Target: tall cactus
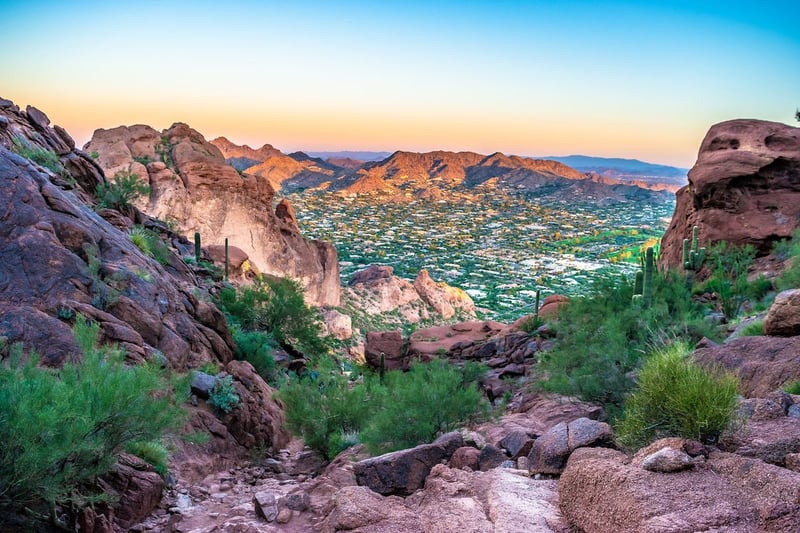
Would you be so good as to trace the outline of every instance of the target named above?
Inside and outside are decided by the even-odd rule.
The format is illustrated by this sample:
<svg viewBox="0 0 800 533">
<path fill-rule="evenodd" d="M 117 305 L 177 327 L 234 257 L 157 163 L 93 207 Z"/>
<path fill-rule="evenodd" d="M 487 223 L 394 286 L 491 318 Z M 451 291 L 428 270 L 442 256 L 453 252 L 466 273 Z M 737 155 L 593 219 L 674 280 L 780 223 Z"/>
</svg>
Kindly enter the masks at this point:
<svg viewBox="0 0 800 533">
<path fill-rule="evenodd" d="M 225 254 L 224 261 L 225 259 L 224 266 L 224 276 L 225 281 L 228 281 L 229 271 L 229 249 L 228 238 L 225 238 L 224 245 L 224 256 Z"/>
<path fill-rule="evenodd" d="M 201 257 L 201 238 L 199 232 L 195 232 L 194 237 L 195 256 L 196 264 L 199 265 Z"/>
<path fill-rule="evenodd" d="M 642 304 L 644 308 L 648 308 L 652 302 L 653 290 L 653 279 L 655 267 L 654 251 L 652 247 L 648 247 L 646 251 L 643 276 L 642 281 Z"/>
<path fill-rule="evenodd" d="M 701 269 L 706 253 L 706 247 L 699 248 L 699 230 L 698 226 L 694 226 L 692 232 L 692 239 L 690 244 L 689 239 L 683 239 L 682 260 L 684 268 L 687 272 L 686 283 L 687 289 L 691 291 L 693 286 L 696 272 Z"/>
</svg>

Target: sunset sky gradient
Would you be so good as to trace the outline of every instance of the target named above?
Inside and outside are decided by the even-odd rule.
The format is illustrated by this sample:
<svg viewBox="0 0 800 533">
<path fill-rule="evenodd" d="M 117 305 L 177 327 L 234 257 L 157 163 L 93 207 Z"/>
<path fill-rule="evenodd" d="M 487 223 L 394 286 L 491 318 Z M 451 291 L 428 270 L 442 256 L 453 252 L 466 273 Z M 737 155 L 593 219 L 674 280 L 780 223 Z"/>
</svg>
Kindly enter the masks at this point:
<svg viewBox="0 0 800 533">
<path fill-rule="evenodd" d="M 0 2 L 0 97 L 39 107 L 83 144 L 95 129 L 142 123 L 161 129 L 181 120 L 211 138 L 221 135 L 255 147 L 268 142 L 283 150 L 467 150 L 525 155 L 583 154 L 635 159 L 691 167 L 703 136 L 711 124 L 734 118 L 757 118 L 792 123 L 800 98 L 800 2 L 445 2 L 439 1 L 243 2 L 55 2 L 42 1 Z"/>
</svg>

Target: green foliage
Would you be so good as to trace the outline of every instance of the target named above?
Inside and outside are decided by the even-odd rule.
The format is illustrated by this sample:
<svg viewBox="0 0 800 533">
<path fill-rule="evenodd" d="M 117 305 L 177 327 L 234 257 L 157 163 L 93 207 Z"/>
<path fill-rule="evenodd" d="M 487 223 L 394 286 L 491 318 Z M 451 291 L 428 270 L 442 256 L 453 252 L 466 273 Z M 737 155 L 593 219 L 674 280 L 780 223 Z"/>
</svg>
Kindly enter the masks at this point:
<svg viewBox="0 0 800 533">
<path fill-rule="evenodd" d="M 91 158 L 96 160 L 97 159 L 101 156 L 100 155 L 98 151 L 93 151 L 89 154 Z"/>
<path fill-rule="evenodd" d="M 168 247 L 161 239 L 158 233 L 137 224 L 130 230 L 129 234 L 132 242 L 145 254 L 153 258 L 162 265 L 168 265 L 170 261 L 170 252 Z"/>
<path fill-rule="evenodd" d="M 763 320 L 757 320 L 748 324 L 741 330 L 740 335 L 743 336 L 763 336 Z"/>
<path fill-rule="evenodd" d="M 151 160 L 149 156 L 145 155 L 146 156 L 134 157 L 133 156 L 133 160 L 145 166 L 151 162 Z"/>
<path fill-rule="evenodd" d="M 50 150 L 33 146 L 28 143 L 25 139 L 16 136 L 12 141 L 12 150 L 21 156 L 34 162 L 56 174 L 61 175 L 64 173 L 64 169 L 57 154 Z"/>
<path fill-rule="evenodd" d="M 121 211 L 130 209 L 132 202 L 141 196 L 150 194 L 150 186 L 140 181 L 138 175 L 129 171 L 119 171 L 114 176 L 113 180 L 108 180 L 104 183 L 99 184 L 96 189 L 96 196 L 98 201 L 97 208 L 105 208 L 116 209 Z"/>
<path fill-rule="evenodd" d="M 200 365 L 197 370 L 206 374 L 213 376 L 217 375 L 221 371 L 217 363 L 209 361 Z"/>
<path fill-rule="evenodd" d="M 216 379 L 214 386 L 209 393 L 209 398 L 208 403 L 219 412 L 227 414 L 231 412 L 239 403 L 240 399 L 233 384 L 233 380 L 232 376 L 228 375 L 224 377 Z"/>
<path fill-rule="evenodd" d="M 162 441 L 158 440 L 154 440 L 146 441 L 139 440 L 128 442 L 125 446 L 125 451 L 140 458 L 152 466 L 156 472 L 163 477 L 168 473 L 168 467 L 169 451 Z"/>
<path fill-rule="evenodd" d="M 198 431 L 182 435 L 181 437 L 184 441 L 192 444 L 203 445 L 210 441 L 210 437 L 209 433 L 205 432 Z"/>
<path fill-rule="evenodd" d="M 756 252 L 755 248 L 749 245 L 738 247 L 730 245 L 724 241 L 722 241 L 712 246 L 708 254 L 710 263 L 712 267 L 712 276 L 706 282 L 706 289 L 714 292 L 717 296 L 724 316 L 729 320 L 736 318 L 742 305 L 751 291 L 747 278 L 748 269 L 754 260 Z"/>
<path fill-rule="evenodd" d="M 314 357 L 328 353 L 331 346 L 330 338 L 323 336 L 323 325 L 320 313 L 317 309 L 309 307 L 303 299 L 303 289 L 299 282 L 288 278 L 274 278 L 260 277 L 252 285 L 223 289 L 220 293 L 218 302 L 231 320 L 245 330 L 262 330 L 270 333 L 277 343 L 284 347 L 289 346 L 310 357 Z"/>
<path fill-rule="evenodd" d="M 585 400 L 603 402 L 611 415 L 622 405 L 625 395 L 634 386 L 628 374 L 637 368 L 642 357 L 654 344 L 660 343 L 662 339 L 687 338 L 698 340 L 704 336 L 715 338 L 712 327 L 704 321 L 702 308 L 692 300 L 683 280 L 675 273 L 662 274 L 657 272 L 653 275 L 654 296 L 649 308 L 630 305 L 634 286 L 626 279 L 620 279 L 616 282 L 600 280 L 593 285 L 591 293 L 586 297 L 574 298 L 566 305 L 560 308 L 558 318 L 553 325 L 557 333 L 555 348 L 540 355 L 540 365 L 548 378 L 539 382 L 542 388 L 563 394 L 578 396 Z"/>
<path fill-rule="evenodd" d="M 286 422 L 290 431 L 303 437 L 304 442 L 327 459 L 331 459 L 344 449 L 351 439 L 345 437 L 359 432 L 376 406 L 371 401 L 369 393 L 372 388 L 367 384 L 351 384 L 332 359 L 325 357 L 320 359 L 316 370 L 307 372 L 301 377 L 294 376 L 279 390 L 279 397 L 285 406 Z"/>
<path fill-rule="evenodd" d="M 537 315 L 530 315 L 520 326 L 521 331 L 528 333 L 534 333 L 538 328 L 544 324 L 544 320 Z"/>
<path fill-rule="evenodd" d="M 260 331 L 246 331 L 237 326 L 232 326 L 231 331 L 235 345 L 235 355 L 236 359 L 250 362 L 261 377 L 270 384 L 275 385 L 277 378 L 276 366 L 273 355 L 276 343 L 272 336 L 267 333 Z"/>
<path fill-rule="evenodd" d="M 355 382 L 349 380 L 332 359 L 321 358 L 318 368 L 299 377 L 293 376 L 280 390 L 279 395 L 285 406 L 287 424 L 291 431 L 302 436 L 307 444 L 329 459 L 356 442 L 362 441 L 372 453 L 382 453 L 432 441 L 440 433 L 451 430 L 460 425 L 481 419 L 489 414 L 489 406 L 473 382 L 485 373 L 486 367 L 473 363 L 460 369 L 440 360 L 413 366 L 410 372 L 392 371 L 386 373 L 382 384 L 377 376 L 370 374 Z"/>
<path fill-rule="evenodd" d="M 783 389 L 786 393 L 796 395 L 800 395 L 800 380 L 794 380 L 783 385 Z"/>
<path fill-rule="evenodd" d="M 712 444 L 732 422 L 737 404 L 738 377 L 718 370 L 709 371 L 692 362 L 689 358 L 691 348 L 687 343 L 678 342 L 651 353 L 639 372 L 637 389 L 626 400 L 623 416 L 616 428 L 617 439 L 624 445 L 633 449 L 644 445 L 658 438 L 673 436 L 695 439 Z"/>
<path fill-rule="evenodd" d="M 91 486 L 95 479 L 109 471 L 119 453 L 131 443 L 157 441 L 168 431 L 177 427 L 183 418 L 170 383 L 161 370 L 150 365 L 128 366 L 123 363 L 125 353 L 116 347 L 95 345 L 99 327 L 78 316 L 73 330 L 76 341 L 83 352 L 82 363 L 68 362 L 59 370 L 38 367 L 38 357 L 32 353 L 26 362 L 22 362 L 22 350 L 18 345 L 4 365 L 0 366 L 0 454 L 0 515 L 16 514 L 26 509 L 39 519 L 49 513 L 55 504 L 80 506 L 98 498 Z"/>
<path fill-rule="evenodd" d="M 791 240 L 783 240 L 776 244 L 774 252 L 780 259 L 790 259 L 790 264 L 775 280 L 776 287 L 780 290 L 786 290 L 794 288 L 800 288 L 800 227 L 793 232 Z"/>
<path fill-rule="evenodd" d="M 435 360 L 429 363 L 413 365 L 408 373 L 393 371 L 387 373 L 385 377 L 386 386 L 380 392 L 381 409 L 376 409 L 361 434 L 361 439 L 371 453 L 381 453 L 411 447 L 434 440 L 437 435 L 454 429 L 462 424 L 474 422 L 489 414 L 489 407 L 474 382 L 467 382 L 465 373 L 443 360 Z"/>
</svg>

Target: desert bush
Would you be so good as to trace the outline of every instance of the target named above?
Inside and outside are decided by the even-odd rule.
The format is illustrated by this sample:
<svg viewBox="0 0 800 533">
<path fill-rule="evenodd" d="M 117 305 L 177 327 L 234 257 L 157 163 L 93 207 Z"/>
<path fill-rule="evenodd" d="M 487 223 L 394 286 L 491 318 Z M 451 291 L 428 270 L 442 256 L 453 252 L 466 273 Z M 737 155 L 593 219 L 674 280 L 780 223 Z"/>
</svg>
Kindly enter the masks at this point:
<svg viewBox="0 0 800 533">
<path fill-rule="evenodd" d="M 150 186 L 141 182 L 138 175 L 129 171 L 118 171 L 112 179 L 98 185 L 96 189 L 97 207 L 115 209 L 122 211 L 129 210 L 132 202 L 141 196 L 150 194 Z"/>
<path fill-rule="evenodd" d="M 78 314 L 73 332 L 83 352 L 83 362 L 67 362 L 58 370 L 38 366 L 38 357 L 32 353 L 24 363 L 20 345 L 0 369 L 0 512 L 6 518 L 24 511 L 34 520 L 45 520 L 56 504 L 78 507 L 98 499 L 98 492 L 91 488 L 96 478 L 108 472 L 121 451 L 131 442 L 157 442 L 165 433 L 178 427 L 183 418 L 170 382 L 161 369 L 148 365 L 128 366 L 123 363 L 125 352 L 114 347 L 95 345 L 100 326 L 88 323 Z"/>
<path fill-rule="evenodd" d="M 260 330 L 268 332 L 280 346 L 292 348 L 312 358 L 330 352 L 331 340 L 323 334 L 323 323 L 320 311 L 305 304 L 303 296 L 304 290 L 298 281 L 288 278 L 259 277 L 252 285 L 239 287 L 238 289 L 226 288 L 221 291 L 218 300 L 223 310 L 234 323 L 238 324 L 245 330 Z"/>
<path fill-rule="evenodd" d="M 612 416 L 617 412 L 633 384 L 629 374 L 637 368 L 644 354 L 654 345 L 658 345 L 664 339 L 687 338 L 698 340 L 704 336 L 715 338 L 714 330 L 703 318 L 703 309 L 693 301 L 682 277 L 672 272 L 666 274 L 656 273 L 653 277 L 654 290 L 650 308 L 630 304 L 634 285 L 627 279 L 599 280 L 594 284 L 589 295 L 573 299 L 559 310 L 558 318 L 553 324 L 557 334 L 555 348 L 540 355 L 540 366 L 547 378 L 539 381 L 539 385 L 546 390 L 579 397 L 585 400 L 602 402 Z"/>
<path fill-rule="evenodd" d="M 467 378 L 473 378 L 479 375 L 466 376 L 463 371 L 443 360 L 435 360 L 429 363 L 413 365 L 409 372 L 391 371 L 385 375 L 385 387 L 378 391 L 380 409 L 375 409 L 361 433 L 361 440 L 371 453 L 383 453 L 433 441 L 437 435 L 454 429 L 459 426 L 480 420 L 488 416 L 492 411 L 474 382 L 467 382 Z"/>
<path fill-rule="evenodd" d="M 786 393 L 796 395 L 800 395 L 800 380 L 794 380 L 783 385 L 783 389 Z"/>
<path fill-rule="evenodd" d="M 708 250 L 708 262 L 712 269 L 712 275 L 706 282 L 705 287 L 716 294 L 720 302 L 721 309 L 726 319 L 731 320 L 737 317 L 744 301 L 751 295 L 753 290 L 747 280 L 748 268 L 752 265 L 756 252 L 755 248 L 750 245 L 739 247 L 731 245 L 721 240 Z"/>
<path fill-rule="evenodd" d="M 129 235 L 133 243 L 145 254 L 153 258 L 162 265 L 169 265 L 170 252 L 168 247 L 160 238 L 156 232 L 139 225 L 137 225 L 130 229 Z"/>
<path fill-rule="evenodd" d="M 230 328 L 235 345 L 235 356 L 237 360 L 242 360 L 250 362 L 261 377 L 270 384 L 274 385 L 277 379 L 276 366 L 273 355 L 276 343 L 272 336 L 262 331 L 246 331 L 237 326 Z"/>
<path fill-rule="evenodd" d="M 240 399 L 233 384 L 233 380 L 232 376 L 228 375 L 221 378 L 217 378 L 212 389 L 209 392 L 209 398 L 208 403 L 216 410 L 221 413 L 228 414 L 239 404 Z"/>
<path fill-rule="evenodd" d="M 740 334 L 742 336 L 763 336 L 763 320 L 756 320 L 746 325 L 741 331 Z"/>
<path fill-rule="evenodd" d="M 713 443 L 732 422 L 737 404 L 738 377 L 719 370 L 708 370 L 692 362 L 689 358 L 691 350 L 688 343 L 678 342 L 651 353 L 639 372 L 637 388 L 626 400 L 622 417 L 616 428 L 617 439 L 624 445 L 633 449 L 644 445 L 658 438 L 672 436 L 696 439 L 708 443 Z"/>
<path fill-rule="evenodd" d="M 57 154 L 53 151 L 38 147 L 32 146 L 25 140 L 21 138 L 15 137 L 12 141 L 12 150 L 19 155 L 36 163 L 48 169 L 54 173 L 60 175 L 65 171 Z"/>
<path fill-rule="evenodd" d="M 379 407 L 368 398 L 368 393 L 372 388 L 373 383 L 351 383 L 331 358 L 325 357 L 319 359 L 316 370 L 306 372 L 302 377 L 294 376 L 280 388 L 279 397 L 285 406 L 286 422 L 290 431 L 303 437 L 304 442 L 327 459 L 331 459 L 348 446 L 352 440 L 351 436 L 358 434 L 372 411 Z"/>
<path fill-rule="evenodd" d="M 125 451 L 140 458 L 152 466 L 156 472 L 164 478 L 168 471 L 168 467 L 169 451 L 162 441 L 158 440 L 143 441 L 139 440 L 130 442 L 125 445 Z"/>
<path fill-rule="evenodd" d="M 789 265 L 775 280 L 776 287 L 780 290 L 786 290 L 796 288 L 800 288 L 800 227 L 793 232 L 791 240 L 783 240 L 776 244 L 774 252 L 780 259 L 790 259 Z"/>
</svg>

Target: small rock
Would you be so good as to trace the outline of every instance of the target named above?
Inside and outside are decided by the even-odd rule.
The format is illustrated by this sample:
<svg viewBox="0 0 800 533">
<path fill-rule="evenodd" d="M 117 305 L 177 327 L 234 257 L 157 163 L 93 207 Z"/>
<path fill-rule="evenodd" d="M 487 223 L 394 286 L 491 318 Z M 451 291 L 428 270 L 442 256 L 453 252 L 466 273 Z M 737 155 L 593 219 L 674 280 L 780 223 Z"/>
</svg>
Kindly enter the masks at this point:
<svg viewBox="0 0 800 533">
<path fill-rule="evenodd" d="M 487 471 L 499 466 L 508 459 L 505 453 L 500 449 L 493 445 L 489 444 L 480 451 L 479 458 L 479 469 L 482 471 Z"/>
<path fill-rule="evenodd" d="M 255 493 L 252 501 L 257 515 L 263 518 L 268 522 L 274 521 L 278 515 L 277 501 L 273 492 L 267 491 Z"/>
<path fill-rule="evenodd" d="M 788 469 L 796 472 L 800 472 L 800 453 L 787 453 L 784 458 L 785 466 Z"/>
<path fill-rule="evenodd" d="M 192 507 L 192 502 L 191 497 L 187 494 L 178 494 L 176 501 L 176 505 L 178 509 L 183 510 L 188 509 Z"/>
<path fill-rule="evenodd" d="M 291 519 L 293 515 L 292 510 L 287 508 L 283 508 L 285 509 L 281 509 L 277 516 L 275 521 L 280 524 L 284 524 L 288 523 Z"/>
<path fill-rule="evenodd" d="M 693 467 L 694 463 L 691 457 L 683 451 L 676 450 L 668 447 L 660 450 L 644 458 L 642 462 L 642 467 L 648 471 L 664 473 L 675 472 L 687 469 Z"/>
<path fill-rule="evenodd" d="M 512 460 L 506 460 L 499 464 L 500 468 L 512 469 L 516 469 L 516 462 Z"/>
<path fill-rule="evenodd" d="M 211 391 L 216 383 L 217 379 L 216 377 L 201 371 L 195 371 L 191 386 L 191 392 L 201 399 L 208 399 Z"/>
<path fill-rule="evenodd" d="M 794 405 L 790 406 L 787 412 L 787 415 L 794 418 L 800 418 L 800 405 Z"/>
<path fill-rule="evenodd" d="M 458 431 L 453 431 L 442 435 L 435 440 L 433 444 L 441 446 L 445 452 L 445 458 L 450 458 L 456 450 L 464 445 L 464 441 L 462 436 Z"/>
<path fill-rule="evenodd" d="M 524 431 L 517 430 L 509 433 L 498 442 L 498 445 L 506 450 L 511 458 L 515 459 L 521 456 L 527 456 L 533 444 L 533 439 Z"/>
<path fill-rule="evenodd" d="M 528 470 L 529 468 L 529 462 L 527 456 L 522 456 L 517 459 L 517 468 L 521 470 Z"/>
<path fill-rule="evenodd" d="M 473 471 L 479 469 L 479 461 L 480 451 L 476 448 L 468 446 L 464 446 L 456 450 L 453 454 L 448 465 L 452 468 L 461 470 L 466 468 Z"/>
<path fill-rule="evenodd" d="M 289 510 L 304 511 L 309 507 L 310 503 L 310 497 L 308 493 L 302 491 L 289 494 L 285 497 L 285 502 L 286 506 Z"/>
</svg>

